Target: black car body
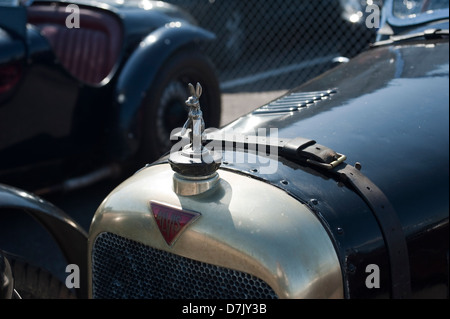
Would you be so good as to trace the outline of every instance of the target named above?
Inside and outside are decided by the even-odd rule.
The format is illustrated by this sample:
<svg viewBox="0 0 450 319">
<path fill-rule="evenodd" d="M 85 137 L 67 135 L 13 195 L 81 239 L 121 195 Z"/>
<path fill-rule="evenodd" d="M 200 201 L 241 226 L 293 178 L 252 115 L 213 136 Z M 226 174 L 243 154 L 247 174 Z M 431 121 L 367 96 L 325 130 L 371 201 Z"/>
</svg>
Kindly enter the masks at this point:
<svg viewBox="0 0 450 319">
<path fill-rule="evenodd" d="M 144 1 L 128 1 L 121 3 L 114 1 L 35 1 L 28 5 L 0 6 L 0 182 L 42 194 L 51 190 L 78 187 L 117 173 L 117 169 L 124 170 L 129 163 L 134 170 L 150 158 L 156 158 L 168 149 L 167 139 L 174 124 L 182 125 L 185 115 L 184 99 L 187 93 L 186 84 L 193 81 L 210 82 L 209 92 L 201 96 L 212 108 L 203 112 L 211 125 L 218 126 L 220 119 L 220 92 L 213 65 L 201 49 L 201 43 L 213 40 L 215 35 L 199 27 L 189 14 L 174 6 L 162 2 Z"/>
</svg>

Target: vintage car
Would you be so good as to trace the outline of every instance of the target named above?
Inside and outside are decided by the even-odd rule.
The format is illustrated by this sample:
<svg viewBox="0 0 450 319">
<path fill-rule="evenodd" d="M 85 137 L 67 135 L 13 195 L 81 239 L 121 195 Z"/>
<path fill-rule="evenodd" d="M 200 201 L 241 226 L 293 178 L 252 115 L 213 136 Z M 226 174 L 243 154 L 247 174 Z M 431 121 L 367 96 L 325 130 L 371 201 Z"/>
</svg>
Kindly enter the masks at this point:
<svg viewBox="0 0 450 319">
<path fill-rule="evenodd" d="M 449 298 L 449 92 L 448 2 L 420 0 L 414 1 L 389 0 L 384 2 L 378 39 L 369 49 L 349 61 L 298 87 L 220 129 L 211 128 L 203 118 L 201 96 L 206 93 L 206 84 L 190 82 L 185 102 L 189 109 L 184 124 L 171 132 L 171 150 L 156 161 L 151 161 L 116 187 L 101 203 L 86 234 L 60 212 L 45 212 L 45 201 L 35 212 L 50 230 L 54 221 L 66 221 L 71 239 L 58 236 L 62 248 L 72 253 L 67 262 L 81 266 L 81 281 L 77 293 L 98 299 L 190 299 L 184 306 L 163 308 L 165 312 L 181 315 L 198 311 L 196 299 L 217 299 L 236 300 L 217 309 L 218 313 L 240 315 L 271 312 L 265 301 L 255 303 L 255 299 L 302 299 Z M 21 191 L 5 190 L 3 200 L 13 202 Z M 2 266 L 6 284 L 15 277 L 5 261 Z M 27 202 L 34 203 L 39 199 L 25 193 Z M 3 284 L 10 297 L 15 294 L 10 285 Z M 251 304 L 241 303 L 240 299 L 250 300 Z"/>
<path fill-rule="evenodd" d="M 140 170 L 113 190 L 97 210 L 89 231 L 88 256 L 89 293 L 91 298 L 251 298 L 448 298 L 449 208 L 449 83 L 448 2 L 434 1 L 400 1 L 384 1 L 378 41 L 363 53 L 218 130 L 201 130 L 198 101 L 201 85 L 191 87 L 189 119 L 183 129 L 173 131 L 174 145 L 169 153 Z"/>
<path fill-rule="evenodd" d="M 220 90 L 214 65 L 204 51 L 202 43 L 213 41 L 216 37 L 211 32 L 199 27 L 191 15 L 177 7 L 160 1 L 137 0 L 133 1 L 27 1 L 23 4 L 13 1 L 0 1 L 0 182 L 18 187 L 41 195 L 56 190 L 73 189 L 130 170 L 127 175 L 146 163 L 149 158 L 156 159 L 169 149 L 169 134 L 173 127 L 182 125 L 186 112 L 184 103 L 188 82 L 201 81 L 205 85 L 204 104 L 212 106 L 204 109 L 204 118 L 212 125 L 219 126 L 221 105 Z"/>
</svg>

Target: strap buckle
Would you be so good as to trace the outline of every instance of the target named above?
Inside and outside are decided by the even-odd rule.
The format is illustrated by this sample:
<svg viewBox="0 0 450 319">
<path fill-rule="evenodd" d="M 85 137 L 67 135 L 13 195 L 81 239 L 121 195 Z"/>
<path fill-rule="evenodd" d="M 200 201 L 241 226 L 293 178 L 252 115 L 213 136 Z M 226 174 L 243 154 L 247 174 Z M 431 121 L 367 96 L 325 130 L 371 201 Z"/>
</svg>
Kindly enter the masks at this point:
<svg viewBox="0 0 450 319">
<path fill-rule="evenodd" d="M 344 162 L 347 158 L 346 155 L 338 153 L 335 153 L 338 155 L 336 159 L 330 163 L 324 163 L 310 159 L 307 159 L 306 162 L 310 164 L 324 168 L 329 170 L 334 168 L 338 166 Z"/>
</svg>

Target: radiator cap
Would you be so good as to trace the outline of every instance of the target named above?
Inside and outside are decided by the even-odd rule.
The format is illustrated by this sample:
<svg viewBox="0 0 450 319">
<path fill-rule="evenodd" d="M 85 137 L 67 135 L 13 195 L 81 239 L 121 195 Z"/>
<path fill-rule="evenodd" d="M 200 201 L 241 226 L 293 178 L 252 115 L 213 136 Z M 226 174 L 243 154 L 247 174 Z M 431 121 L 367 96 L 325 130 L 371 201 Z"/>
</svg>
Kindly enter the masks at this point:
<svg viewBox="0 0 450 319">
<path fill-rule="evenodd" d="M 171 152 L 168 160 L 174 173 L 173 180 L 174 191 L 179 195 L 184 196 L 191 196 L 200 194 L 207 191 L 215 186 L 219 180 L 219 176 L 217 171 L 221 164 L 222 155 L 218 152 L 213 152 L 203 145 L 205 125 L 200 107 L 199 99 L 202 93 L 202 87 L 198 82 L 195 89 L 191 83 L 188 84 L 191 95 L 185 102 L 189 109 L 188 118 L 179 134 L 179 138 L 189 140 L 181 150 Z"/>
</svg>

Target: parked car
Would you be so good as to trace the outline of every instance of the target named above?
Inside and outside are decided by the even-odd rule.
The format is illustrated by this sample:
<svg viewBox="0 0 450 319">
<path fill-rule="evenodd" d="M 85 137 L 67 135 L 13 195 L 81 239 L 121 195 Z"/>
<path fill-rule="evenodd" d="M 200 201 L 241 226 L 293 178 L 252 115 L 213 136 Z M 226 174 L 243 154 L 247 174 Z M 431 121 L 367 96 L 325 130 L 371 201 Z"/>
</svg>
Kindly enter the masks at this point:
<svg viewBox="0 0 450 319">
<path fill-rule="evenodd" d="M 237 299 L 240 307 L 228 303 L 217 312 L 242 315 L 247 313 L 239 299 L 358 298 L 448 298 L 449 136 L 449 83 L 448 2 L 429 9 L 429 1 L 414 1 L 423 9 L 413 15 L 404 15 L 404 1 L 390 0 L 383 4 L 382 26 L 377 41 L 371 48 L 345 63 L 300 86 L 220 129 L 203 128 L 201 96 L 206 93 L 206 85 L 191 83 L 186 101 L 189 111 L 183 124 L 171 133 L 173 145 L 168 153 L 138 171 L 114 189 L 98 207 L 87 235 L 80 232 L 70 219 L 66 220 L 74 248 L 88 249 L 84 256 L 75 254 L 71 260 L 85 270 L 80 287 L 90 298 L 107 299 L 157 298 L 190 300 L 183 307 L 165 308 L 166 312 L 187 313 L 199 304 L 192 299 Z M 4 188 L 0 202 L 16 202 L 23 196 L 34 202 L 40 199 L 29 194 Z M 270 311 L 264 302 L 252 302 L 251 313 Z M 2 268 L 6 278 L 11 272 L 5 262 Z M 38 216 L 61 216 L 42 211 Z M 71 251 L 71 241 L 64 237 L 68 246 L 62 246 Z"/>
<path fill-rule="evenodd" d="M 207 125 L 218 126 L 220 122 L 221 98 L 214 66 L 202 48 L 202 44 L 214 39 L 215 35 L 199 26 L 188 13 L 175 6 L 159 1 L 52 1 L 22 1 L 29 4 L 20 4 L 16 1 L 3 1 L 0 5 L 0 182 L 40 194 L 63 189 L 73 189 L 129 169 L 133 171 L 151 158 L 155 159 L 168 150 L 168 138 L 172 127 L 182 124 L 185 118 L 184 100 L 189 82 L 201 81 L 206 88 L 201 100 L 210 107 L 203 112 Z"/>
<path fill-rule="evenodd" d="M 2 228 L 1 237 L 6 243 L 2 241 L 0 247 L 0 299 L 64 299 L 87 298 L 86 272 L 87 268 L 87 231 L 75 220 L 62 210 L 46 200 L 26 191 L 8 185 L 0 184 L 0 224 Z M 56 263 L 60 261 L 63 266 L 62 273 L 69 276 L 64 272 L 68 265 L 76 265 L 76 270 L 80 277 L 78 290 L 68 286 L 61 274 L 57 272 L 41 260 L 45 258 L 34 258 L 28 254 L 23 254 L 27 247 L 20 247 L 19 242 L 24 246 L 30 246 L 38 250 L 37 255 L 44 256 L 48 251 L 51 257 L 49 263 Z M 34 242 L 22 242 L 20 236 L 24 228 L 34 234 L 30 237 Z M 4 231 L 11 228 L 12 232 Z M 42 234 L 47 235 L 47 239 Z M 17 250 L 12 250 L 13 246 Z"/>
</svg>

